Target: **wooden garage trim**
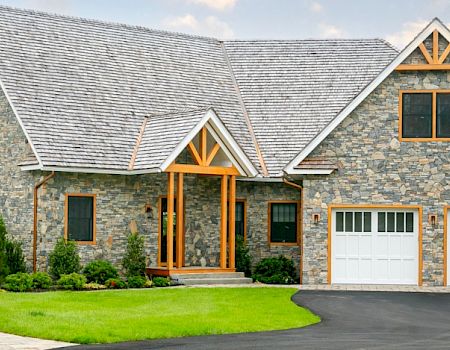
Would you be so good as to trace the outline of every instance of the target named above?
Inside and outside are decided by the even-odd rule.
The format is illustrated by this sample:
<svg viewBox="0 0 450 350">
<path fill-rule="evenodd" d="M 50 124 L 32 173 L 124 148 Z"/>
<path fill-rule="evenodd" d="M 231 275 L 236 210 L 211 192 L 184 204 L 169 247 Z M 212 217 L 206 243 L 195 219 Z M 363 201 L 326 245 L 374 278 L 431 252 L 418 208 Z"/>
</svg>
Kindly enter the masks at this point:
<svg viewBox="0 0 450 350">
<path fill-rule="evenodd" d="M 443 286 L 447 286 L 448 280 L 448 236 L 447 232 L 448 228 L 448 221 L 447 217 L 448 215 L 448 211 L 450 207 L 449 205 L 445 206 L 444 207 L 444 224 L 443 245 L 443 254 L 444 258 L 443 263 Z"/>
<path fill-rule="evenodd" d="M 418 210 L 418 223 L 419 227 L 418 238 L 418 286 L 422 286 L 423 282 L 423 249 L 422 245 L 423 241 L 423 230 L 422 219 L 423 211 L 422 206 L 416 205 L 404 205 L 368 204 L 364 205 L 352 204 L 328 204 L 328 221 L 327 258 L 327 283 L 331 285 L 331 269 L 332 237 L 332 209 L 362 209 L 360 210 L 368 209 L 403 209 L 401 210 L 409 209 Z"/>
</svg>

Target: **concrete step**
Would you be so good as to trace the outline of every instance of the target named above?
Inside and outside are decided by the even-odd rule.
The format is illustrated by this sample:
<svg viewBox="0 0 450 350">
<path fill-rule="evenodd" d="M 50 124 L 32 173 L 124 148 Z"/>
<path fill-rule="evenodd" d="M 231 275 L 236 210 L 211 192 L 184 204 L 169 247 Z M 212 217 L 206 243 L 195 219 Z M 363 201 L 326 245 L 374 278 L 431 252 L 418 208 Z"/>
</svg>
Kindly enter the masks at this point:
<svg viewBox="0 0 450 350">
<path fill-rule="evenodd" d="M 218 285 L 223 284 L 227 285 L 240 284 L 249 284 L 253 283 L 251 278 L 242 277 L 240 278 L 194 278 L 192 279 L 188 278 L 180 280 L 178 281 L 181 283 L 185 285 Z"/>
<path fill-rule="evenodd" d="M 184 273 L 186 274 L 180 273 L 171 275 L 172 280 L 173 279 L 200 279 L 219 278 L 223 279 L 230 278 L 244 278 L 245 276 L 243 272 L 230 272 L 216 273 L 212 272 L 210 273 Z"/>
</svg>

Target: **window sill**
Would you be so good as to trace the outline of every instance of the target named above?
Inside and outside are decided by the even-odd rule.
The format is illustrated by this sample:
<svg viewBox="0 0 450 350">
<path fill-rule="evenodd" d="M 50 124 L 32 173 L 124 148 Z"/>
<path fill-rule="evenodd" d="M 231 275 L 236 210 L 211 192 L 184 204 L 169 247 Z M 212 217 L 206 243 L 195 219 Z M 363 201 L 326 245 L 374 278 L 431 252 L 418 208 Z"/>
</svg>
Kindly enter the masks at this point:
<svg viewBox="0 0 450 350">
<path fill-rule="evenodd" d="M 94 241 L 73 241 L 78 245 L 96 245 L 96 242 Z"/>
<path fill-rule="evenodd" d="M 402 142 L 450 142 L 450 138 L 399 138 L 399 141 Z"/>
<path fill-rule="evenodd" d="M 299 246 L 299 243 L 297 242 L 290 243 L 276 242 L 269 242 L 269 246 Z"/>
</svg>

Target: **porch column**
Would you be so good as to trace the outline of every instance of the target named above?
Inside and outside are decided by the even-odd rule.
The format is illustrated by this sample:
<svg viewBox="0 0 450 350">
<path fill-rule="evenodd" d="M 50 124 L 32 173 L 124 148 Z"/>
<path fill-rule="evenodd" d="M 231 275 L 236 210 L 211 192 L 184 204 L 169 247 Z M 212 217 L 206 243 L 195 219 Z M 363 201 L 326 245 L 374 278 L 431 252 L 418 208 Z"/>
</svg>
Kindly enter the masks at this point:
<svg viewBox="0 0 450 350">
<path fill-rule="evenodd" d="M 167 206 L 167 267 L 169 270 L 173 268 L 173 237 L 174 231 L 173 233 L 174 215 L 174 173 L 169 171 L 168 176 L 168 183 Z"/>
<path fill-rule="evenodd" d="M 227 265 L 227 194 L 228 176 L 223 174 L 221 182 L 221 219 L 220 242 L 220 268 L 226 269 Z"/>
<path fill-rule="evenodd" d="M 229 205 L 229 221 L 228 219 L 229 227 L 228 229 L 229 233 L 229 268 L 234 269 L 235 267 L 235 212 L 236 190 L 236 176 L 232 175 L 230 178 L 230 182 Z"/>
<path fill-rule="evenodd" d="M 176 226 L 176 259 L 177 267 L 180 268 L 185 264 L 183 262 L 184 258 L 183 250 L 184 252 L 184 202 L 183 191 L 184 173 L 178 173 L 177 191 Z"/>
</svg>

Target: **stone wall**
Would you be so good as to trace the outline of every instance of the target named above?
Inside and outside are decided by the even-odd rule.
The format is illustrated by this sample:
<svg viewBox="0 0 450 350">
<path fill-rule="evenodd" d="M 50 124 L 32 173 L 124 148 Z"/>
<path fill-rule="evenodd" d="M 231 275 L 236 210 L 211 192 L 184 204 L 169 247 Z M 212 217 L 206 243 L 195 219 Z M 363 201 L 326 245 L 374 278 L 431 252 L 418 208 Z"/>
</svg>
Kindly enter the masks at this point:
<svg viewBox="0 0 450 350">
<path fill-rule="evenodd" d="M 304 268 L 303 275 L 305 284 L 326 283 L 327 279 L 327 206 L 333 203 L 356 204 L 407 204 L 423 206 L 423 285 L 443 285 L 443 214 L 444 206 L 450 203 L 450 142 L 398 142 L 398 102 L 400 89 L 450 89 L 450 72 L 435 72 L 394 72 L 339 126 L 334 130 L 309 157 L 324 157 L 338 163 L 340 169 L 329 176 L 304 177 Z M 438 214 L 438 225 L 433 229 L 428 223 L 428 214 Z M 312 213 L 321 213 L 321 220 L 318 225 L 312 223 Z"/>
</svg>

